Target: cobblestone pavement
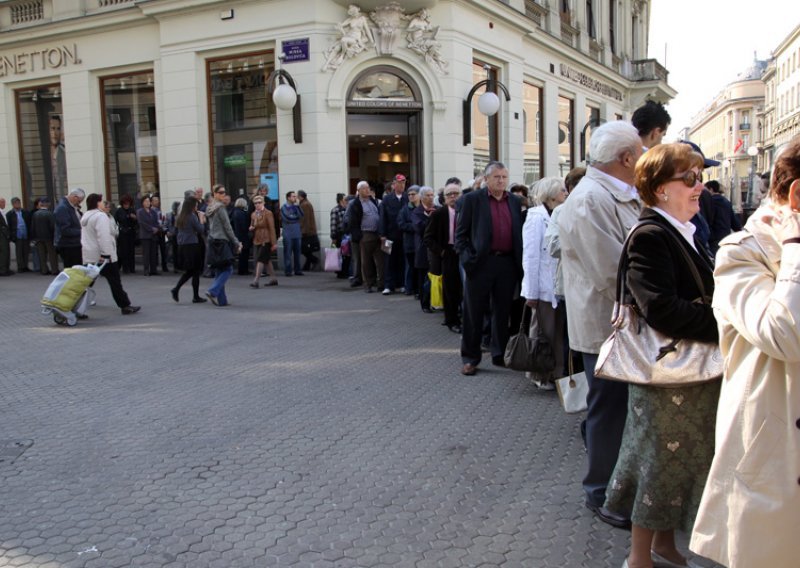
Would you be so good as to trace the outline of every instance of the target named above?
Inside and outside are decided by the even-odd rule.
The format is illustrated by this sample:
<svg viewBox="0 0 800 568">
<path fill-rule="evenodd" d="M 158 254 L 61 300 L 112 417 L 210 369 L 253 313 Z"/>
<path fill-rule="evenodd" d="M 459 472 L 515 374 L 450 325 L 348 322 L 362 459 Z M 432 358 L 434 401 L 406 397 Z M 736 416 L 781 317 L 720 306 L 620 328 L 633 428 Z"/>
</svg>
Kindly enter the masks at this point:
<svg viewBox="0 0 800 568">
<path fill-rule="evenodd" d="M 230 308 L 191 304 L 188 284 L 178 305 L 168 295 L 177 276 L 125 276 L 124 285 L 141 313 L 122 317 L 101 277 L 96 307 L 74 328 L 61 327 L 39 312 L 38 303 L 50 279 L 33 273 L 0 279 L 2 330 L 0 399 L 0 566 L 104 568 L 166 566 L 217 567 L 434 567 L 620 567 L 625 556 L 629 534 L 600 523 L 584 508 L 580 480 L 585 467 L 578 417 L 562 413 L 555 392 L 538 392 L 521 374 L 483 364 L 477 377 L 460 376 L 459 338 L 440 325 L 441 315 L 424 315 L 413 298 L 362 293 L 327 274 L 282 278 L 279 287 L 250 290 L 246 277 L 233 277 L 228 285 Z"/>
</svg>

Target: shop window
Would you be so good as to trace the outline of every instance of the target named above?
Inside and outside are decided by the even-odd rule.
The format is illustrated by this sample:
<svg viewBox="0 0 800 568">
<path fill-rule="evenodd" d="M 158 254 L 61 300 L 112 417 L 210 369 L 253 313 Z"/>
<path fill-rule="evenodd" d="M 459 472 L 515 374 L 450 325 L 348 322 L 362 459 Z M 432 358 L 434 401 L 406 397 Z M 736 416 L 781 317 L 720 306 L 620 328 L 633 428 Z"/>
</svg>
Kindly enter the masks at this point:
<svg viewBox="0 0 800 568">
<path fill-rule="evenodd" d="M 558 107 L 559 111 L 558 120 L 558 136 L 559 168 L 559 174 L 562 178 L 572 169 L 574 162 L 573 148 L 574 116 L 574 101 L 564 96 L 558 96 Z"/>
<path fill-rule="evenodd" d="M 23 204 L 27 208 L 36 197 L 48 197 L 54 202 L 67 194 L 68 187 L 66 153 L 65 155 L 65 132 L 63 127 L 61 94 L 60 85 L 45 85 L 16 91 L 17 117 Z"/>
<path fill-rule="evenodd" d="M 529 83 L 523 83 L 523 90 L 524 143 L 523 183 L 529 186 L 542 177 L 543 149 L 541 130 L 542 89 Z"/>
<path fill-rule="evenodd" d="M 585 137 L 581 142 L 583 145 L 582 152 L 584 152 L 581 156 L 588 156 L 588 154 L 592 131 L 600 125 L 600 108 L 589 106 L 587 105 L 585 109 L 585 122 L 584 127 Z"/>
<path fill-rule="evenodd" d="M 157 191 L 159 183 L 158 172 L 157 132 L 153 78 L 152 70 L 139 73 L 100 78 L 100 83 L 103 103 L 107 193 L 112 202 L 118 203 L 120 198 L 127 194 L 137 199 L 139 193 L 152 193 Z"/>
<path fill-rule="evenodd" d="M 234 200 L 240 196 L 250 195 L 262 182 L 269 186 L 269 198 L 277 201 L 279 196 L 278 179 L 278 157 L 275 107 L 267 92 L 267 80 L 274 68 L 274 57 L 271 50 L 211 60 L 207 60 L 207 82 L 209 90 L 209 124 L 211 144 L 211 174 L 212 184 L 219 183 L 224 185 Z"/>
<path fill-rule="evenodd" d="M 485 116 L 478 110 L 478 101 L 481 95 L 486 92 L 486 85 L 475 91 L 472 101 L 472 129 L 473 163 L 474 176 L 481 175 L 489 161 L 499 160 L 498 144 L 499 126 L 499 112 L 493 116 Z M 498 69 L 475 59 L 472 66 L 474 85 L 486 79 L 498 80 Z M 499 89 L 495 86 L 495 92 L 501 97 Z"/>
</svg>

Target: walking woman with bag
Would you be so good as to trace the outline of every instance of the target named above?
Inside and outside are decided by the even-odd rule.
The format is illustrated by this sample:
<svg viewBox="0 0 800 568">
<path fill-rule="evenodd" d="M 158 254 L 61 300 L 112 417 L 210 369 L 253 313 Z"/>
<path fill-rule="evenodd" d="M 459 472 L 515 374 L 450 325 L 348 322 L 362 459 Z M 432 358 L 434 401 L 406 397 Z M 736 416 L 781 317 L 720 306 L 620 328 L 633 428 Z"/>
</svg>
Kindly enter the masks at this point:
<svg viewBox="0 0 800 568">
<path fill-rule="evenodd" d="M 608 486 L 605 507 L 610 511 L 630 517 L 632 524 L 631 549 L 623 568 L 692 566 L 676 548 L 674 530 L 691 532 L 713 454 L 713 429 L 720 386 L 719 377 L 702 383 L 699 374 L 688 370 L 668 387 L 638 384 L 629 384 L 628 410 L 619 456 Z M 717 325 L 709 300 L 713 291 L 712 262 L 694 237 L 694 227 L 690 220 L 699 210 L 704 158 L 688 145 L 678 143 L 657 145 L 640 158 L 635 169 L 635 185 L 642 200 L 646 205 L 623 250 L 620 275 L 623 297 L 632 299 L 639 317 L 654 330 L 686 345 L 696 342 L 714 345 L 718 339 Z"/>
<path fill-rule="evenodd" d="M 744 230 L 722 240 L 716 259 L 714 307 L 719 321 L 721 348 L 726 371 L 722 384 L 716 427 L 716 450 L 692 537 L 690 549 L 729 568 L 788 568 L 798 566 L 800 526 L 800 327 L 797 320 L 800 315 L 800 137 L 795 137 L 776 158 L 768 197 L 747 221 Z"/>
<path fill-rule="evenodd" d="M 230 222 L 224 202 L 226 194 L 225 186 L 215 185 L 213 189 L 214 199 L 207 207 L 206 214 L 209 224 L 208 246 L 210 250 L 208 255 L 210 263 L 216 272 L 216 276 L 211 286 L 205 294 L 214 305 L 221 307 L 229 305 L 225 290 L 225 285 L 233 271 L 234 254 L 241 252 L 242 245 L 235 235 Z"/>
<path fill-rule="evenodd" d="M 202 242 L 204 231 L 203 223 L 197 214 L 199 202 L 194 196 L 186 197 L 174 222 L 176 230 L 176 238 L 178 249 L 176 260 L 179 259 L 184 271 L 174 288 L 170 290 L 171 296 L 175 302 L 179 302 L 179 290 L 190 278 L 193 291 L 192 303 L 203 303 L 208 301 L 199 295 L 199 283 L 203 268 L 204 257 Z"/>
</svg>

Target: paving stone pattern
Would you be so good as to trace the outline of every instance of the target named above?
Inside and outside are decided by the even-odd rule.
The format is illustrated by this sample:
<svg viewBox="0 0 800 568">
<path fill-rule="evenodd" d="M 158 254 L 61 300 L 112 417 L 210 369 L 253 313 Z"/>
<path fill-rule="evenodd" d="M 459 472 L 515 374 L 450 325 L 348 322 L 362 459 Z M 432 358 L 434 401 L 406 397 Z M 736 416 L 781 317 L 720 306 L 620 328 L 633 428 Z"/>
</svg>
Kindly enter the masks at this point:
<svg viewBox="0 0 800 568">
<path fill-rule="evenodd" d="M 1 279 L 0 446 L 11 449 L 0 463 L 0 565 L 45 568 L 93 568 L 177 566 L 234 568 L 276 566 L 321 567 L 576 567 L 621 566 L 630 534 L 601 524 L 584 508 L 580 480 L 586 464 L 577 417 L 562 413 L 556 394 L 539 392 L 519 373 L 494 368 L 485 361 L 474 378 L 460 376 L 459 338 L 440 325 L 443 316 L 422 314 L 416 301 L 406 296 L 367 295 L 326 273 L 281 279 L 279 287 L 250 289 L 246 277 L 233 277 L 228 285 L 230 308 L 191 304 L 188 284 L 179 305 L 167 293 L 177 276 L 124 276 L 124 285 L 141 313 L 122 317 L 101 277 L 97 284 L 97 305 L 75 329 L 58 326 L 39 312 L 38 302 L 51 279 L 33 273 Z"/>
</svg>

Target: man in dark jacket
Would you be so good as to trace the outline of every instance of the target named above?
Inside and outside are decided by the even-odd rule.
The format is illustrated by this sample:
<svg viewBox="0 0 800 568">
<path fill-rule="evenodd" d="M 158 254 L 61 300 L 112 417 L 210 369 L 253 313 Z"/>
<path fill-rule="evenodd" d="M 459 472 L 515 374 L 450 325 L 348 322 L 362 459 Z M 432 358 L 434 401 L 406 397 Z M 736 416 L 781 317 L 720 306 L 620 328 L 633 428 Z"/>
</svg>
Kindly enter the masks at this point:
<svg viewBox="0 0 800 568">
<path fill-rule="evenodd" d="M 36 243 L 36 247 L 39 254 L 40 262 L 40 271 L 42 275 L 45 275 L 58 273 L 59 269 L 58 260 L 54 244 L 55 228 L 55 218 L 53 212 L 49 210 L 50 202 L 49 198 L 43 196 L 38 203 L 37 210 L 33 213 L 31 221 L 32 230 Z"/>
<path fill-rule="evenodd" d="M 397 288 L 402 289 L 404 285 L 405 273 L 404 267 L 405 257 L 402 243 L 403 233 L 397 222 L 398 215 L 408 201 L 405 191 L 406 177 L 402 174 L 396 174 L 391 184 L 391 190 L 384 195 L 381 204 L 382 240 L 392 240 L 392 246 L 391 253 L 385 255 L 385 286 L 382 294 L 387 295 L 394 293 Z"/>
<path fill-rule="evenodd" d="M 509 336 L 508 324 L 511 304 L 515 289 L 522 276 L 522 240 L 521 207 L 517 197 L 507 192 L 508 178 L 508 169 L 501 162 L 489 162 L 485 171 L 487 187 L 468 193 L 462 200 L 455 235 L 455 247 L 466 275 L 464 286 L 464 307 L 461 344 L 462 374 L 469 376 L 474 375 L 481 360 L 481 341 L 485 314 L 491 313 L 491 353 L 493 365 L 504 367 L 503 356 Z"/>
<path fill-rule="evenodd" d="M 85 196 L 84 190 L 77 188 L 70 190 L 67 196 L 62 198 L 55 210 L 55 232 L 54 243 L 58 252 L 62 259 L 65 268 L 82 264 L 81 231 L 80 219 L 81 213 L 79 207 Z"/>
<path fill-rule="evenodd" d="M 415 234 L 412 217 L 413 212 L 419 204 L 419 186 L 413 185 L 407 189 L 407 196 L 408 202 L 400 211 L 397 218 L 397 223 L 400 230 L 403 234 L 403 249 L 405 257 L 405 271 L 404 286 L 406 295 L 417 295 L 417 270 L 415 266 Z"/>
<path fill-rule="evenodd" d="M 15 247 L 17 263 L 17 269 L 20 273 L 29 271 L 28 265 L 29 261 L 30 251 L 31 217 L 30 212 L 22 209 L 20 198 L 16 197 L 11 199 L 12 208 L 6 215 L 7 222 L 11 241 L 15 243 Z"/>
<path fill-rule="evenodd" d="M 723 195 L 721 187 L 717 180 L 711 180 L 705 183 L 705 187 L 711 192 L 712 211 L 713 209 L 712 218 L 708 220 L 710 229 L 709 247 L 714 256 L 719 248 L 719 242 L 732 232 L 742 230 L 742 225 L 738 217 L 733 210 L 731 202 Z"/>
<path fill-rule="evenodd" d="M 459 260 L 454 247 L 454 240 L 456 224 L 456 217 L 455 204 L 461 194 L 460 184 L 450 183 L 444 188 L 445 204 L 432 214 L 424 234 L 424 241 L 432 257 L 439 259 L 441 263 L 444 312 L 444 325 L 454 332 L 460 334 L 462 330 L 459 314 L 459 310 L 462 300 L 462 291 L 463 287 L 459 270 Z"/>
</svg>

